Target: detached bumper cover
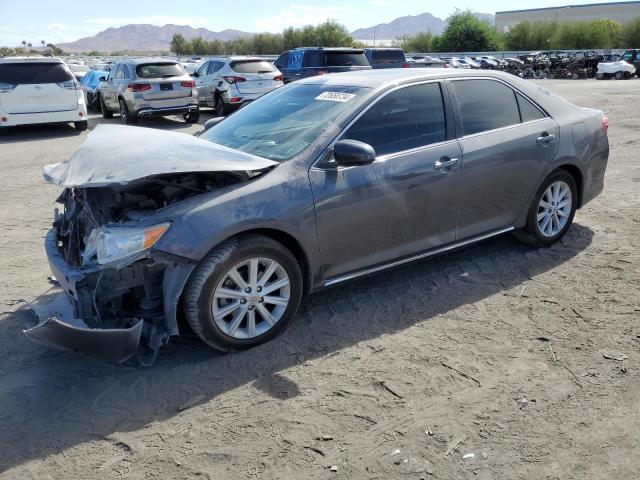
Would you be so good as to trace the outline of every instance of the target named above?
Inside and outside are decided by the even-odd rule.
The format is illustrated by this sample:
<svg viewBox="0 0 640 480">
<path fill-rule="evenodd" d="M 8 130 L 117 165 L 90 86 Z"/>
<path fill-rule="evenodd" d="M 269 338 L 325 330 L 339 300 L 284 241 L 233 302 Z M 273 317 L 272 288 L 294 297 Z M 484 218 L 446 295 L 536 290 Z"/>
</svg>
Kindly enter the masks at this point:
<svg viewBox="0 0 640 480">
<path fill-rule="evenodd" d="M 38 323 L 34 326 L 24 330 L 25 335 L 35 342 L 47 346 L 60 348 L 96 357 L 111 363 L 120 363 L 132 357 L 137 351 L 142 331 L 143 321 L 139 320 L 133 327 L 124 329 L 98 329 L 90 328 L 81 320 L 73 318 L 73 307 L 67 295 L 60 293 L 51 303 L 34 305 L 30 308 L 37 315 Z"/>
<path fill-rule="evenodd" d="M 154 360 L 159 348 L 167 342 L 170 336 L 179 334 L 177 322 L 177 305 L 185 284 L 194 267 L 193 263 L 180 263 L 178 257 L 157 253 L 148 258 L 146 264 L 136 261 L 116 267 L 106 268 L 102 266 L 76 267 L 68 265 L 58 250 L 56 230 L 52 229 L 46 236 L 45 247 L 50 267 L 63 291 L 50 302 L 31 305 L 31 309 L 37 318 L 23 330 L 26 336 L 37 343 L 82 353 L 113 363 L 122 362 L 135 355 L 142 365 L 150 365 Z M 153 299 L 154 309 L 145 311 L 145 315 L 132 314 L 122 315 L 108 311 L 102 304 L 104 299 L 117 298 L 132 288 L 143 289 L 154 297 L 137 298 L 143 305 Z M 102 285 L 98 288 L 97 278 L 101 280 Z"/>
</svg>

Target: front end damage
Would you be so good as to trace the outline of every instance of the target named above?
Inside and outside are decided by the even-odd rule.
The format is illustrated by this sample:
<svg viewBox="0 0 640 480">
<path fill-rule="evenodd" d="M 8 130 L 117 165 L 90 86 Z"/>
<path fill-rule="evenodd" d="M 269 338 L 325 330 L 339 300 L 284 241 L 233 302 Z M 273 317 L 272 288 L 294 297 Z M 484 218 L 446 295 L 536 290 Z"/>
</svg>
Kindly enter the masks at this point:
<svg viewBox="0 0 640 480">
<path fill-rule="evenodd" d="M 179 300 L 185 285 L 195 266 L 195 261 L 154 249 L 153 245 L 160 237 L 171 233 L 173 219 L 164 209 L 179 202 L 248 181 L 264 172 L 264 165 L 258 165 L 262 170 L 219 171 L 210 165 L 211 171 L 182 171 L 174 165 L 168 173 L 156 173 L 139 179 L 137 171 L 128 176 L 125 166 L 118 167 L 119 183 L 103 181 L 110 175 L 106 170 L 101 180 L 95 183 L 97 167 L 78 165 L 77 156 L 86 156 L 88 152 L 82 147 L 70 161 L 45 169 L 45 179 L 65 188 L 57 201 L 64 207 L 61 212 L 56 209 L 53 227 L 46 236 L 45 247 L 50 267 L 62 291 L 53 301 L 31 306 L 38 319 L 23 332 L 35 342 L 96 356 L 110 362 L 122 362 L 134 356 L 144 365 L 152 364 L 159 349 L 171 336 L 179 334 L 177 317 Z M 69 177 L 72 172 L 76 178 L 75 185 L 60 179 Z M 198 139 L 178 139 L 180 141 L 209 143 Z M 138 137 L 147 135 L 138 128 L 135 133 Z M 133 168 L 141 170 L 140 161 Z M 213 147 L 198 145 L 206 150 Z M 169 138 L 175 148 L 175 139 Z M 129 130 L 118 131 L 129 134 Z"/>
</svg>

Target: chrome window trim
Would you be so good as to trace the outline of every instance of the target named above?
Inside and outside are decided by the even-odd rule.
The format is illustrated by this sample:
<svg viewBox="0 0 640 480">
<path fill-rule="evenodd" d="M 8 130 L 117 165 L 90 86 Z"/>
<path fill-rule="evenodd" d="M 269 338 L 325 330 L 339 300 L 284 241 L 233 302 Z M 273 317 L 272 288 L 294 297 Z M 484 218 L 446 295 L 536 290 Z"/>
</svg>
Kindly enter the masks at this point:
<svg viewBox="0 0 640 480">
<path fill-rule="evenodd" d="M 510 232 L 514 230 L 514 226 L 510 226 L 495 231 L 458 242 L 432 250 L 377 266 L 368 268 L 340 276 L 332 277 L 326 279 L 323 285 L 327 287 L 349 280 L 370 274 L 375 273 L 391 268 L 446 252 L 484 240 L 499 235 Z"/>
<path fill-rule="evenodd" d="M 345 126 L 322 152 L 318 156 L 312 164 L 311 169 L 325 171 L 327 168 L 318 167 L 317 164 L 321 162 L 328 151 L 333 148 L 336 142 L 339 141 L 349 128 L 356 122 L 372 107 L 388 95 L 404 88 L 426 84 L 436 83 L 441 84 L 444 79 L 430 79 L 428 80 L 421 80 L 409 83 L 398 85 L 384 92 L 370 103 Z M 435 143 L 383 155 L 379 157 L 377 156 L 375 161 L 387 159 L 391 156 L 396 156 L 444 144 L 454 142 L 455 138 Z M 443 109 L 446 115 L 446 109 L 443 89 L 440 87 L 443 104 Z M 336 165 L 335 168 L 340 170 L 357 167 L 355 166 L 344 167 Z M 446 125 L 446 117 L 445 118 L 445 127 Z"/>
</svg>

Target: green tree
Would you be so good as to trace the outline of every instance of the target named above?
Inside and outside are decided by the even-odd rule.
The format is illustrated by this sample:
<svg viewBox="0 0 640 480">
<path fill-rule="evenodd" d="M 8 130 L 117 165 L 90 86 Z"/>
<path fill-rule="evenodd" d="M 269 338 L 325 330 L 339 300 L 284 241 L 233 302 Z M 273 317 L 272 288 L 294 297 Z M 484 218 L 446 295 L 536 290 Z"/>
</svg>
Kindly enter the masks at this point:
<svg viewBox="0 0 640 480">
<path fill-rule="evenodd" d="M 502 40 L 498 32 L 488 22 L 477 19 L 471 11 L 468 10 L 464 11 L 458 11 L 448 19 L 448 24 L 437 43 L 437 51 L 455 52 L 476 51 L 493 51 L 501 49 L 502 45 Z"/>
<path fill-rule="evenodd" d="M 399 39 L 394 40 L 393 44 L 402 48 L 406 52 L 418 52 L 425 53 L 434 51 L 434 41 L 437 37 L 430 32 L 421 32 L 412 36 L 405 35 Z"/>
<path fill-rule="evenodd" d="M 621 33 L 621 48 L 640 48 L 640 17 L 638 17 L 633 20 L 625 25 Z"/>
<path fill-rule="evenodd" d="M 179 56 L 191 53 L 189 50 L 189 42 L 180 34 L 174 34 L 170 43 L 171 50 L 177 55 Z"/>
</svg>

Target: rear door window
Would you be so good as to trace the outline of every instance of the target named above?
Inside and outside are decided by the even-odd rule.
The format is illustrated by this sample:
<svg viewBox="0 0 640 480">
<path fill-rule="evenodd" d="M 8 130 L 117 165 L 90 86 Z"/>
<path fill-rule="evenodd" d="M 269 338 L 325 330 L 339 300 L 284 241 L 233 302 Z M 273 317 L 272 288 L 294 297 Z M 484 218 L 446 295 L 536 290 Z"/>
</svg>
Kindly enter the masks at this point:
<svg viewBox="0 0 640 480">
<path fill-rule="evenodd" d="M 209 75 L 213 74 L 218 71 L 222 68 L 224 64 L 223 62 L 215 61 L 211 61 L 209 65 L 208 71 L 207 74 Z"/>
<path fill-rule="evenodd" d="M 378 64 L 403 63 L 406 61 L 403 51 L 399 50 L 372 50 L 371 55 L 371 65 Z"/>
<path fill-rule="evenodd" d="M 116 80 L 123 79 L 127 78 L 126 73 L 127 69 L 125 65 L 120 65 L 117 71 L 115 78 Z"/>
<path fill-rule="evenodd" d="M 387 95 L 377 102 L 356 121 L 341 138 L 361 141 L 370 145 L 375 149 L 377 155 L 384 155 L 425 146 L 444 141 L 446 137 L 446 128 L 445 113 L 440 83 L 430 83 L 403 88 Z"/>
<path fill-rule="evenodd" d="M 63 83 L 74 79 L 73 75 L 65 65 L 60 63 L 47 63 L 43 62 L 33 63 L 6 63 L 0 64 L 0 83 L 5 83 L 14 85 L 23 84 Z"/>
<path fill-rule="evenodd" d="M 463 80 L 451 82 L 459 106 L 463 135 L 469 135 L 514 125 L 520 123 L 520 116 L 514 90 L 507 86 L 497 81 L 480 79 L 482 80 Z"/>
<path fill-rule="evenodd" d="M 287 68 L 289 57 L 289 52 L 285 52 L 276 60 L 275 65 L 280 69 Z"/>
<path fill-rule="evenodd" d="M 541 119 L 546 117 L 544 113 L 536 106 L 522 95 L 516 92 L 517 101 L 520 112 L 522 123 L 536 120 Z"/>
<path fill-rule="evenodd" d="M 357 53 L 349 52 L 332 52 L 330 51 L 325 53 L 325 66 L 335 66 L 339 67 L 346 66 L 369 66 L 369 63 L 364 53 L 364 52 Z"/>
<path fill-rule="evenodd" d="M 252 74 L 269 73 L 276 72 L 277 70 L 274 64 L 268 61 L 263 61 L 249 60 L 247 61 L 239 61 L 231 62 L 230 66 L 232 70 L 238 73 Z"/>
<path fill-rule="evenodd" d="M 162 78 L 185 75 L 186 73 L 181 65 L 173 63 L 156 63 L 154 64 L 148 64 L 138 65 L 136 68 L 136 73 L 139 78 L 151 79 L 152 78 Z"/>
</svg>

